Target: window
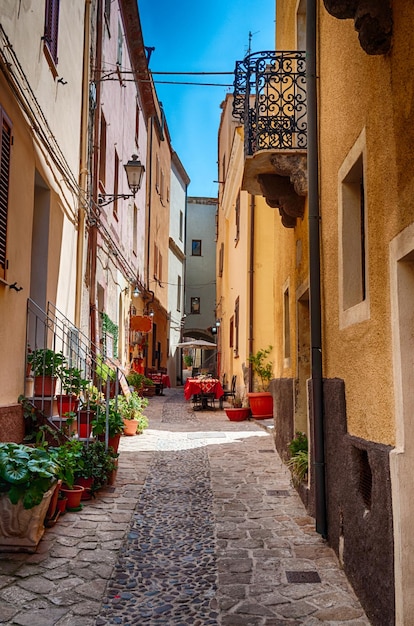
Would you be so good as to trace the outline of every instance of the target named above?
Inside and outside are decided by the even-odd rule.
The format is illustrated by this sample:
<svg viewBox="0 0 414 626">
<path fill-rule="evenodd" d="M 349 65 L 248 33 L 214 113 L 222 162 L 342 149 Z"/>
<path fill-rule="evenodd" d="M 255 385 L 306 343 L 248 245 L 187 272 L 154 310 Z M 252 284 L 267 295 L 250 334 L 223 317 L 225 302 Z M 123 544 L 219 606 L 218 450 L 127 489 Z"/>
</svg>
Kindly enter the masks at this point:
<svg viewBox="0 0 414 626">
<path fill-rule="evenodd" d="M 138 103 L 136 106 L 136 110 L 135 129 L 135 142 L 138 147 L 139 144 L 139 139 L 140 113 L 140 109 Z"/>
<path fill-rule="evenodd" d="M 134 203 L 133 210 L 133 237 L 132 246 L 133 254 L 137 255 L 137 249 L 138 227 L 138 210 L 136 205 Z"/>
<path fill-rule="evenodd" d="M 2 130 L 0 141 L 0 278 L 5 279 L 7 264 L 6 253 L 8 209 L 9 183 L 12 130 L 12 124 L 0 106 L 0 115 Z"/>
<path fill-rule="evenodd" d="M 160 284 L 162 281 L 162 261 L 163 261 L 162 257 L 161 252 L 159 252 L 158 269 L 158 280 Z"/>
<path fill-rule="evenodd" d="M 182 241 L 183 241 L 183 228 L 184 216 L 182 211 L 180 211 L 179 222 L 179 240 Z"/>
<path fill-rule="evenodd" d="M 289 360 L 290 356 L 290 319 L 289 296 L 289 290 L 290 289 L 286 288 L 283 295 L 284 309 L 284 358 Z"/>
<path fill-rule="evenodd" d="M 55 77 L 57 76 L 56 66 L 58 62 L 57 49 L 58 51 L 58 36 L 59 14 L 59 0 L 46 0 L 45 5 L 45 18 L 44 35 L 43 39 L 44 43 L 44 52 L 50 67 Z"/>
<path fill-rule="evenodd" d="M 160 189 L 160 164 L 158 155 L 156 155 L 156 159 L 155 178 L 155 187 L 157 192 L 159 193 Z"/>
<path fill-rule="evenodd" d="M 224 243 L 222 242 L 220 246 L 219 255 L 219 266 L 218 270 L 219 272 L 219 277 L 222 277 L 223 273 L 224 261 Z"/>
<path fill-rule="evenodd" d="M 229 347 L 232 348 L 233 348 L 234 344 L 234 317 L 233 315 L 230 319 L 229 328 Z"/>
<path fill-rule="evenodd" d="M 156 243 L 154 243 L 154 278 L 157 278 L 158 274 L 158 247 Z"/>
<path fill-rule="evenodd" d="M 192 256 L 201 256 L 201 240 L 194 240 L 193 238 L 192 243 Z"/>
<path fill-rule="evenodd" d="M 200 314 L 200 298 L 198 297 L 192 297 L 191 300 L 191 314 Z"/>
<path fill-rule="evenodd" d="M 365 299 L 365 222 L 364 190 L 363 163 L 361 155 L 343 181 L 342 186 L 343 216 L 342 244 L 343 252 L 343 285 L 344 289 L 343 298 L 344 310 L 351 307 Z"/>
<path fill-rule="evenodd" d="M 176 305 L 177 311 L 181 311 L 181 280 L 182 280 L 180 275 L 178 275 L 177 278 L 177 303 Z"/>
<path fill-rule="evenodd" d="M 234 350 L 235 356 L 238 356 L 239 348 L 239 296 L 236 300 L 235 304 L 234 317 Z"/>
<path fill-rule="evenodd" d="M 117 59 L 116 63 L 118 71 L 120 71 L 122 67 L 123 49 L 123 35 L 122 31 L 121 24 L 122 23 L 118 22 L 118 30 L 117 51 Z"/>
<path fill-rule="evenodd" d="M 342 328 L 369 318 L 367 235 L 366 202 L 366 184 L 364 168 L 365 158 L 365 132 L 363 131 L 346 158 L 339 172 L 339 240 L 338 244 L 339 256 L 339 304 L 340 326 Z"/>
<path fill-rule="evenodd" d="M 112 0 L 104 0 L 105 2 L 104 11 L 104 15 L 108 26 L 109 28 L 110 20 L 111 8 L 111 4 Z"/>
<path fill-rule="evenodd" d="M 297 50 L 302 51 L 306 50 L 306 0 L 300 0 L 297 10 L 296 17 L 296 26 L 297 34 L 296 32 L 297 46 Z"/>
<path fill-rule="evenodd" d="M 113 192 L 114 196 L 113 207 L 113 214 L 116 219 L 118 219 L 118 199 L 117 197 L 119 189 L 119 158 L 116 150 L 115 149 L 114 172 L 114 183 Z"/>
<path fill-rule="evenodd" d="M 160 199 L 163 204 L 164 201 L 164 193 L 165 179 L 165 175 L 163 169 L 161 169 L 160 180 L 160 189 L 159 191 L 160 195 Z"/>
<path fill-rule="evenodd" d="M 99 157 L 99 182 L 101 189 L 101 191 L 105 192 L 106 176 L 106 146 L 107 130 L 107 126 L 105 118 L 102 112 L 101 116 L 100 127 L 100 134 Z"/>
<path fill-rule="evenodd" d="M 240 191 L 239 191 L 236 202 L 235 209 L 235 221 L 236 231 L 235 240 L 236 244 L 239 240 L 240 236 Z"/>
</svg>

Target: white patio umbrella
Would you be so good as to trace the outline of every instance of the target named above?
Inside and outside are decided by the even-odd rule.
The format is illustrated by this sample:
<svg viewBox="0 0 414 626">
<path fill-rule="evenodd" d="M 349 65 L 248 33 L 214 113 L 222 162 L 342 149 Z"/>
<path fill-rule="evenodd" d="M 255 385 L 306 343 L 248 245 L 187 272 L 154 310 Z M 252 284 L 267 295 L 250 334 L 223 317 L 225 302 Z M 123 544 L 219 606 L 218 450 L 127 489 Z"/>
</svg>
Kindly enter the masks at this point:
<svg viewBox="0 0 414 626">
<path fill-rule="evenodd" d="M 197 349 L 204 350 L 212 350 L 217 349 L 217 344 L 203 340 L 193 340 L 186 342 L 181 342 L 177 344 L 177 347 L 182 348 L 191 348 L 197 350 Z M 201 361 L 201 353 L 200 355 L 200 363 Z"/>
<path fill-rule="evenodd" d="M 185 342 L 181 342 L 177 344 L 177 347 L 184 348 L 191 348 L 198 349 L 196 348 L 205 349 L 216 349 L 217 345 L 214 343 L 203 340 L 190 340 L 192 341 Z"/>
</svg>

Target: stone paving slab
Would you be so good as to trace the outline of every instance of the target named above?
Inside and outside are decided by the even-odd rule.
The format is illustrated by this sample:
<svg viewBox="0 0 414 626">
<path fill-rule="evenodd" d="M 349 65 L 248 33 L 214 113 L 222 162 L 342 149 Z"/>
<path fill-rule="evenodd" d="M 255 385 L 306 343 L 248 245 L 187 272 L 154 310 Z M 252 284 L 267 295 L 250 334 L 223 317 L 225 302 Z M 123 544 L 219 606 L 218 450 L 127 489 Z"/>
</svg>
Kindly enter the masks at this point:
<svg viewBox="0 0 414 626">
<path fill-rule="evenodd" d="M 0 624 L 40 626 L 104 626 L 112 624 L 183 626 L 274 626 L 308 624 L 361 626 L 369 623 L 332 551 L 314 529 L 314 520 L 308 516 L 290 480 L 290 474 L 274 449 L 272 436 L 253 421 L 237 423 L 228 421 L 223 411 L 193 412 L 180 390 L 165 390 L 165 395 L 151 399 L 146 411 L 151 427 L 141 436 L 122 438 L 119 470 L 115 485 L 100 492 L 96 499 L 86 502 L 82 511 L 63 515 L 54 527 L 47 530 L 35 554 L 0 554 Z"/>
</svg>

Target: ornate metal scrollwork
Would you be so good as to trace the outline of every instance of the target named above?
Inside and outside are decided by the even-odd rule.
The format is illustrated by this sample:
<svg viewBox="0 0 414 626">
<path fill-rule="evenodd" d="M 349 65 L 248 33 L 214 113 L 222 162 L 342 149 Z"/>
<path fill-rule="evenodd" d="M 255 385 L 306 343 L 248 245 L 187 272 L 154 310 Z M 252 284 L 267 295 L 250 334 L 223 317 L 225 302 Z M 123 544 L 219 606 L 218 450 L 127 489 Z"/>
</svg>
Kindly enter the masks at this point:
<svg viewBox="0 0 414 626">
<path fill-rule="evenodd" d="M 306 70 L 305 53 L 300 51 L 290 51 L 276 52 L 268 51 L 253 54 L 236 63 L 234 88 L 233 115 L 245 124 L 245 155 L 251 155 L 261 150 L 303 150 L 307 149 L 306 86 Z"/>
</svg>

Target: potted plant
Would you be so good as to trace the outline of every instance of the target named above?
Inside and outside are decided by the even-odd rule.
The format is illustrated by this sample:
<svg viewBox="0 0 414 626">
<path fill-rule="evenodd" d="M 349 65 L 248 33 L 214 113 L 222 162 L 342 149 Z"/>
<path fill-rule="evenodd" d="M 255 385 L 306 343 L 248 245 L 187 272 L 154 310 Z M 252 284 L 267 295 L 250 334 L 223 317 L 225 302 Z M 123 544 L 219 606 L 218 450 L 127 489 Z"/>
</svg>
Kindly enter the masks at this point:
<svg viewBox="0 0 414 626">
<path fill-rule="evenodd" d="M 29 353 L 27 359 L 34 377 L 34 396 L 49 397 L 53 397 L 55 393 L 56 380 L 60 376 L 62 368 L 65 364 L 66 360 L 63 353 L 54 351 L 48 348 L 39 348 Z"/>
<path fill-rule="evenodd" d="M 122 396 L 118 396 L 118 401 L 119 409 L 124 420 L 124 435 L 134 435 L 144 430 L 144 428 L 148 427 L 148 419 L 143 415 L 142 411 L 148 404 L 148 399 L 140 396 L 133 390 L 128 397 Z"/>
<path fill-rule="evenodd" d="M 246 419 L 250 416 L 250 410 L 249 406 L 244 406 L 245 403 L 244 396 L 236 394 L 232 402 L 232 407 L 225 408 L 226 414 L 229 420 L 234 421 L 242 421 Z"/>
<path fill-rule="evenodd" d="M 144 385 L 144 381 L 146 378 L 144 374 L 139 373 L 135 371 L 131 371 L 127 376 L 127 381 L 129 386 L 134 388 L 134 389 L 138 394 L 142 394 L 142 392 Z"/>
<path fill-rule="evenodd" d="M 191 369 L 191 368 L 193 364 L 193 359 L 192 355 L 188 354 L 187 354 L 183 356 L 184 365 L 185 364 L 187 368 L 187 369 Z"/>
<path fill-rule="evenodd" d="M 287 463 L 292 473 L 292 478 L 293 484 L 298 488 L 306 478 L 308 473 L 308 441 L 307 436 L 304 432 L 297 431 L 294 439 L 289 443 L 288 448 L 291 456 Z"/>
<path fill-rule="evenodd" d="M 92 423 L 95 418 L 98 409 L 107 406 L 102 392 L 99 391 L 98 388 L 91 383 L 88 383 L 82 391 L 80 398 L 79 423 L 78 426 L 78 434 L 81 439 L 89 439 L 92 432 Z"/>
<path fill-rule="evenodd" d="M 0 443 L 0 550 L 12 551 L 19 550 L 34 552 L 44 532 L 44 522 L 58 477 L 58 465 L 55 458 L 44 448 L 29 447 L 23 444 L 11 443 Z"/>
<path fill-rule="evenodd" d="M 83 486 L 85 490 L 82 495 L 82 499 L 87 499 L 92 495 L 100 488 L 106 484 L 111 473 L 116 467 L 118 455 L 110 446 L 107 450 L 104 442 L 98 440 L 84 445 L 82 451 L 82 460 L 81 467 L 75 473 L 75 482 Z"/>
<path fill-rule="evenodd" d="M 89 383 L 89 381 L 83 378 L 81 370 L 75 367 L 62 367 L 60 372 L 61 388 L 62 393 L 57 395 L 58 408 L 60 417 L 65 417 L 69 413 L 75 413 L 78 411 L 79 401 L 79 397 L 82 391 L 86 388 Z"/>
<path fill-rule="evenodd" d="M 255 354 L 251 354 L 247 359 L 251 364 L 255 378 L 254 385 L 254 391 L 248 393 L 249 402 L 253 418 L 258 419 L 273 418 L 273 400 L 272 396 L 268 390 L 273 373 L 273 363 L 267 359 L 273 348 L 270 344 L 268 348 L 258 350 Z"/>
<path fill-rule="evenodd" d="M 153 397 L 155 394 L 156 390 L 156 386 L 154 382 L 150 379 L 146 377 L 145 377 L 143 382 L 143 386 L 142 393 L 144 397 Z"/>
<path fill-rule="evenodd" d="M 72 511 L 80 510 L 81 506 L 80 502 L 82 494 L 84 490 L 82 486 L 75 484 L 76 475 L 81 469 L 83 465 L 82 453 L 83 447 L 83 442 L 76 439 L 70 439 L 62 445 L 56 448 L 51 448 L 51 452 L 55 458 L 58 468 L 58 476 L 62 481 L 61 492 L 68 498 L 67 506 L 67 510 Z"/>
<path fill-rule="evenodd" d="M 104 441 L 107 431 L 108 437 L 108 445 L 111 446 L 116 452 L 118 449 L 120 437 L 124 429 L 124 421 L 118 406 L 118 398 L 110 399 L 106 408 L 106 405 L 98 405 L 94 419 L 92 421 L 92 429 L 93 435 L 99 437 L 97 438 Z"/>
</svg>

